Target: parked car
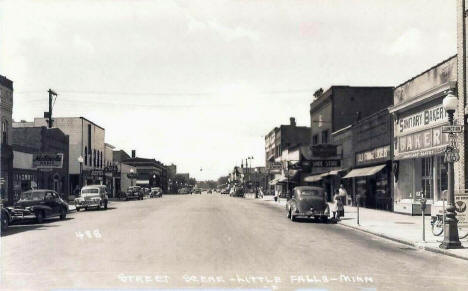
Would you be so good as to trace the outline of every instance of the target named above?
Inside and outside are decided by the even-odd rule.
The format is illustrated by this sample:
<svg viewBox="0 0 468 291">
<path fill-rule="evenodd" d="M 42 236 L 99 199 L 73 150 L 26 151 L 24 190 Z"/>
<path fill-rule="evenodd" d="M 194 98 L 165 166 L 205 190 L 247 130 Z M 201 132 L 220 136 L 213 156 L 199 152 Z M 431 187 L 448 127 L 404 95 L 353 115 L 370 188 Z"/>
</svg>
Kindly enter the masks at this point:
<svg viewBox="0 0 468 291">
<path fill-rule="evenodd" d="M 152 187 L 149 195 L 151 198 L 156 197 L 162 197 L 162 189 L 159 187 L 153 187 L 153 189 Z"/>
<path fill-rule="evenodd" d="M 82 188 L 80 192 L 80 196 L 77 198 L 75 198 L 75 205 L 78 212 L 82 209 L 88 210 L 88 208 L 97 208 L 98 210 L 102 208 L 107 209 L 108 205 L 108 199 L 107 190 L 105 185 L 89 185 Z"/>
<path fill-rule="evenodd" d="M 190 193 L 188 189 L 189 188 L 180 188 L 178 191 L 179 194 L 189 194 Z"/>
<path fill-rule="evenodd" d="M 207 194 L 212 194 L 212 190 L 210 188 L 207 192 Z"/>
<path fill-rule="evenodd" d="M 229 194 L 230 193 L 230 189 L 229 188 L 225 188 L 221 190 L 221 194 Z"/>
<path fill-rule="evenodd" d="M 329 206 L 326 200 L 326 194 L 323 188 L 310 186 L 298 186 L 293 189 L 292 197 L 288 198 L 286 205 L 287 217 L 291 219 L 291 221 L 295 221 L 297 217 L 313 218 L 313 219 L 322 221 L 323 222 L 327 222 L 330 214 Z"/>
<path fill-rule="evenodd" d="M 201 189 L 197 188 L 195 188 L 194 190 L 193 188 L 192 194 L 201 194 Z"/>
<path fill-rule="evenodd" d="M 140 200 L 144 200 L 142 199 L 144 198 L 143 191 L 140 186 L 131 186 L 129 187 L 128 188 L 125 196 L 125 200 L 135 199 Z"/>
<path fill-rule="evenodd" d="M 47 218 L 56 217 L 60 217 L 61 220 L 65 219 L 69 208 L 67 203 L 62 199 L 58 193 L 52 190 L 44 189 L 38 190 L 31 190 L 21 193 L 20 198 L 14 205 L 13 207 L 8 207 L 7 209 L 11 217 L 11 222 L 33 219 L 38 223 L 42 223 Z"/>
<path fill-rule="evenodd" d="M 7 229 L 10 224 L 11 220 L 11 216 L 7 208 L 4 208 L 2 203 L 1 208 L 1 230 L 4 231 Z"/>
</svg>

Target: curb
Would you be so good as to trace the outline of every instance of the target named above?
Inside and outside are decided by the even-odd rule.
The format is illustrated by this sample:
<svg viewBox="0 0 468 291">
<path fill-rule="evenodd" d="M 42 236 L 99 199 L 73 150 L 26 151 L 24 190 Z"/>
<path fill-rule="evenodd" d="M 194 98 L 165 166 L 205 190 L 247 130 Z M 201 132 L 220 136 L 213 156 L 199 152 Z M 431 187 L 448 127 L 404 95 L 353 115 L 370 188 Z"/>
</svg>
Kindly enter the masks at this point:
<svg viewBox="0 0 468 291">
<path fill-rule="evenodd" d="M 339 222 L 338 224 L 341 226 L 348 228 L 366 233 L 372 235 L 386 239 L 399 243 L 410 246 L 415 248 L 420 249 L 431 252 L 441 254 L 452 257 L 468 261 L 468 257 L 466 257 L 451 253 L 445 250 L 423 245 L 410 241 L 390 236 L 380 233 L 378 233 L 363 229 L 356 226 L 352 226 L 344 224 Z"/>
</svg>

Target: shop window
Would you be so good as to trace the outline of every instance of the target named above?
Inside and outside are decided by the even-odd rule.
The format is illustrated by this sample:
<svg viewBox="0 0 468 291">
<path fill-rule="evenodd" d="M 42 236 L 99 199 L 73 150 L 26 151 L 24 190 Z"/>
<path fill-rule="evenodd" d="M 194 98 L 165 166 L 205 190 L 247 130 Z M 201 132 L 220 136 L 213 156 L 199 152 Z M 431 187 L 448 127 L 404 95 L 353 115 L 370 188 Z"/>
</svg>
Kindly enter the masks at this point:
<svg viewBox="0 0 468 291">
<path fill-rule="evenodd" d="M 323 130 L 321 134 L 322 136 L 322 144 L 327 144 L 329 143 L 328 136 L 329 138 L 328 130 L 324 130 L 324 132 Z"/>
<path fill-rule="evenodd" d="M 422 190 L 426 198 L 430 199 L 433 198 L 433 170 L 432 172 L 433 166 L 433 161 L 432 157 L 427 157 L 422 159 L 422 169 L 421 176 Z"/>
<path fill-rule="evenodd" d="M 318 144 L 318 135 L 314 135 L 312 139 L 312 144 L 314 145 Z"/>
</svg>

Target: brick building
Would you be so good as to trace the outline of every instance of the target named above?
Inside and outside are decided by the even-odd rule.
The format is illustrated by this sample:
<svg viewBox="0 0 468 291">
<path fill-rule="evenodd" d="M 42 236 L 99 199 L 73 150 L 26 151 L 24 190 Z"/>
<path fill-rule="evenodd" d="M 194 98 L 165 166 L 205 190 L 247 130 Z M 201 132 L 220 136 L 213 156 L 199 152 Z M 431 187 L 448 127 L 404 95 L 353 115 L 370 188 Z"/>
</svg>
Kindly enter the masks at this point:
<svg viewBox="0 0 468 291">
<path fill-rule="evenodd" d="M 297 162 L 287 159 L 288 155 L 283 153 L 289 148 L 304 145 L 309 145 L 311 132 L 310 127 L 304 126 L 297 126 L 295 118 L 291 117 L 289 125 L 281 125 L 271 130 L 265 137 L 266 168 L 268 173 L 268 180 L 269 188 L 266 192 L 268 193 L 277 192 L 282 195 L 288 191 L 288 186 L 293 186 L 287 183 L 288 179 L 288 168 L 290 162 Z"/>
<path fill-rule="evenodd" d="M 58 128 L 34 127 L 16 127 L 17 123 L 13 123 L 12 134 L 12 146 L 14 153 L 13 186 L 15 194 L 30 189 L 35 182 L 37 188 L 48 189 L 52 189 L 63 195 L 62 197 L 67 198 L 70 192 L 68 165 L 69 159 L 69 137 Z M 62 162 L 56 165 L 41 169 L 39 165 L 34 165 L 32 159 L 35 154 L 61 156 Z"/>
<path fill-rule="evenodd" d="M 0 166 L 0 197 L 8 204 L 13 200 L 12 184 L 13 152 L 11 146 L 12 110 L 13 112 L 13 82 L 0 74 L 0 110 L 1 142 L 1 148 L 0 157 L 1 161 Z"/>
<path fill-rule="evenodd" d="M 168 188 L 168 179 L 166 166 L 160 162 L 154 159 L 136 157 L 135 151 L 132 151 L 132 157 L 128 159 L 122 161 L 122 163 L 135 167 L 137 170 L 137 175 L 136 184 L 145 187 L 161 187 L 164 192 L 167 193 Z"/>
<path fill-rule="evenodd" d="M 311 176 L 306 178 L 305 181 L 317 184 L 325 188 L 330 198 L 339 185 L 341 174 L 353 165 L 353 147 L 351 126 L 360 120 L 367 117 L 376 112 L 386 108 L 393 104 L 393 87 L 363 87 L 341 86 L 332 86 L 310 104 L 312 165 Z"/>
</svg>

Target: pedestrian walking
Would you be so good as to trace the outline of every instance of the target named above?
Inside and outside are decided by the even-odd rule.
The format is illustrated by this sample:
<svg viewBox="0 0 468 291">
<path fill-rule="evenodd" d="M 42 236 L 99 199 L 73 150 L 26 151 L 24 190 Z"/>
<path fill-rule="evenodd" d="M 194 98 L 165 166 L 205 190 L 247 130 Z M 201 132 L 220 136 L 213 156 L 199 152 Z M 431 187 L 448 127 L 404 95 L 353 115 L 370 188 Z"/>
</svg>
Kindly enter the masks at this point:
<svg viewBox="0 0 468 291">
<path fill-rule="evenodd" d="M 334 203 L 332 207 L 333 217 L 333 219 L 340 220 L 340 215 L 343 211 L 344 213 L 344 206 L 343 208 L 342 198 L 339 193 L 339 190 L 336 190 L 335 193 L 334 198 L 333 196 Z"/>
</svg>

